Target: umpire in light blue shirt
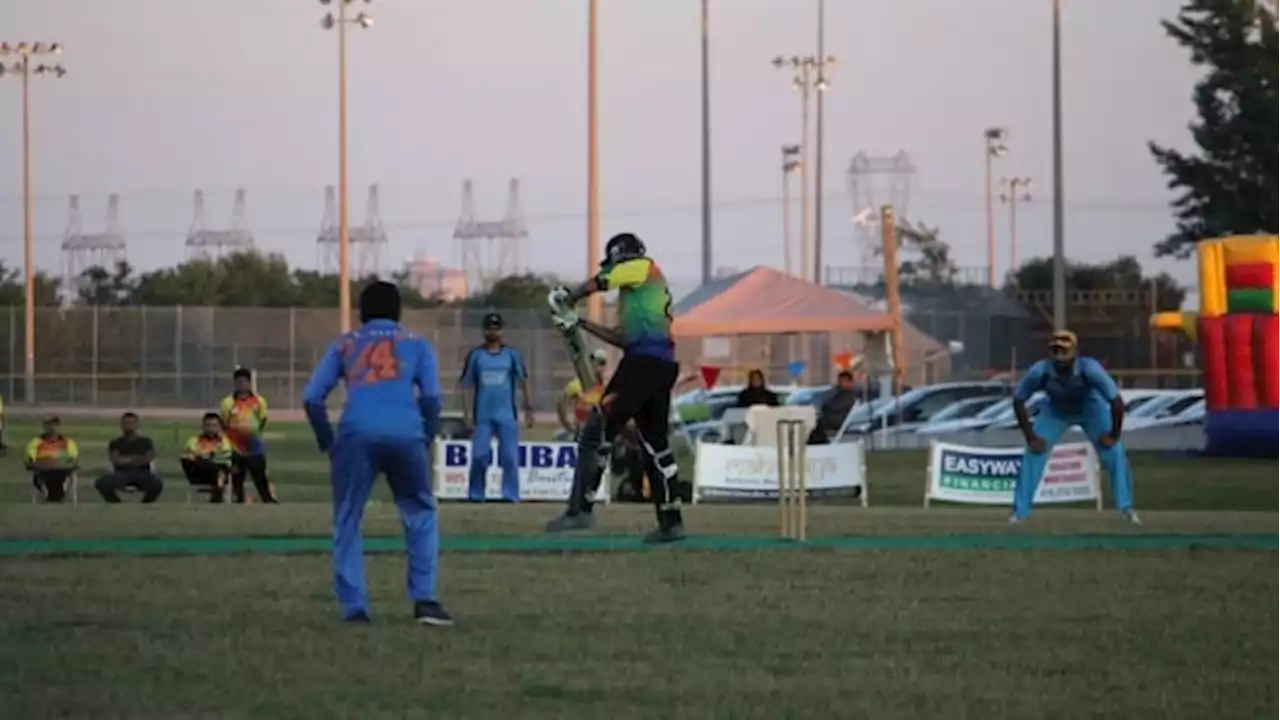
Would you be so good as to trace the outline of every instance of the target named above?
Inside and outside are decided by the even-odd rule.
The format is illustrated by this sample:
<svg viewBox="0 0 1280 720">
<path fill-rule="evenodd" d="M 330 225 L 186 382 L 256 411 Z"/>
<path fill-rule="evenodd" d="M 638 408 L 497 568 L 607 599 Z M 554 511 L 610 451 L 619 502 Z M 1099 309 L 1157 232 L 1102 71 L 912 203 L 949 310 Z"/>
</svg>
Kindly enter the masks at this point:
<svg viewBox="0 0 1280 720">
<path fill-rule="evenodd" d="M 462 374 L 459 380 L 463 394 L 464 419 L 467 425 L 474 428 L 469 469 L 468 498 L 471 502 L 484 502 L 488 469 L 493 460 L 492 443 L 496 436 L 498 449 L 498 463 L 502 472 L 502 497 L 505 502 L 519 502 L 517 388 L 523 397 L 523 408 L 527 427 L 532 427 L 533 415 L 527 370 L 521 354 L 503 341 L 504 320 L 498 312 L 488 312 L 482 321 L 484 342 L 470 351 L 464 362 Z"/>
<path fill-rule="evenodd" d="M 1027 443 L 1014 493 L 1014 505 L 1010 523 L 1022 523 L 1028 518 L 1035 495 L 1054 445 L 1073 426 L 1079 426 L 1094 446 L 1111 481 L 1116 505 L 1124 521 L 1138 525 L 1139 520 L 1132 504 L 1132 484 L 1129 465 L 1121 438 L 1124 413 L 1124 405 L 1115 382 L 1097 360 L 1077 355 L 1078 338 L 1071 331 L 1061 330 L 1052 334 L 1048 358 L 1038 361 L 1029 369 L 1016 388 L 1013 405 L 1018 422 Z M 1040 406 L 1033 425 L 1025 405 L 1035 392 L 1043 392 L 1047 400 Z"/>
</svg>

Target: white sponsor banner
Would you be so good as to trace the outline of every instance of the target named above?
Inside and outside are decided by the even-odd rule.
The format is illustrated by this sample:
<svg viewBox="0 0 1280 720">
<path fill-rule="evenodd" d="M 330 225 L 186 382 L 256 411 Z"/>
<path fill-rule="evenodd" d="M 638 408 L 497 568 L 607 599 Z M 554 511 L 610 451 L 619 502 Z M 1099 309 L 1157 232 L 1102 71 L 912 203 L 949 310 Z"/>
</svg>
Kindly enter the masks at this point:
<svg viewBox="0 0 1280 720">
<path fill-rule="evenodd" d="M 699 443 L 697 451 L 694 479 L 694 501 L 730 499 L 776 499 L 778 494 L 778 447 L 750 446 Z M 865 449 L 861 442 L 806 446 L 806 464 L 805 483 L 808 496 L 852 495 L 860 488 L 862 505 L 868 505 L 865 464 Z"/>
<path fill-rule="evenodd" d="M 518 467 L 520 500 L 525 501 L 566 501 L 570 495 L 578 454 L 576 444 L 553 442 L 520 442 L 518 448 Z M 434 473 L 437 497 L 443 499 L 467 499 L 472 450 L 470 441 L 443 440 L 436 443 L 434 454 Z M 496 500 L 502 499 L 501 485 L 502 473 L 497 461 L 497 442 L 491 448 L 492 461 L 486 472 L 485 499 Z M 607 477 L 597 493 L 596 501 L 608 502 L 609 497 Z"/>
<path fill-rule="evenodd" d="M 1023 448 L 974 447 L 932 441 L 924 502 L 928 507 L 930 500 L 987 505 L 1012 505 L 1014 489 L 1022 462 Z M 1102 504 L 1099 461 L 1091 443 L 1064 443 L 1054 447 L 1033 501 L 1034 504 L 1047 504 L 1094 501 L 1100 511 Z"/>
</svg>

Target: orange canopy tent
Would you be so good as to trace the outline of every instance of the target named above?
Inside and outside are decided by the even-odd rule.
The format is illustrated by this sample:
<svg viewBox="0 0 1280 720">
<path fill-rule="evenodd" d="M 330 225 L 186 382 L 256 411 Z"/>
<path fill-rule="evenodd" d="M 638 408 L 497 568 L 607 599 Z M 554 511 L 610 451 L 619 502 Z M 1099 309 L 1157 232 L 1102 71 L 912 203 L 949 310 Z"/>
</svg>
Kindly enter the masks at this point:
<svg viewBox="0 0 1280 720">
<path fill-rule="evenodd" d="M 708 283 L 684 298 L 673 309 L 675 317 L 673 332 L 677 337 L 689 337 L 797 333 L 868 332 L 892 330 L 893 322 L 889 313 L 873 309 L 853 295 L 820 286 L 767 267 L 758 266 L 740 274 Z"/>
</svg>

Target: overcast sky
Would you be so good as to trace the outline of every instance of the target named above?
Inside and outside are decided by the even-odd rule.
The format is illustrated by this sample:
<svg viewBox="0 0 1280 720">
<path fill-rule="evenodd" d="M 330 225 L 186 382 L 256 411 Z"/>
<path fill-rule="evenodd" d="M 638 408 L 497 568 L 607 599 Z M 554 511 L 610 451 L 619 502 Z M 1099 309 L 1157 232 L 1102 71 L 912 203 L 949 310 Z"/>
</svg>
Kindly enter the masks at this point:
<svg viewBox="0 0 1280 720">
<path fill-rule="evenodd" d="M 87 232 L 100 229 L 108 191 L 120 192 L 131 261 L 146 269 L 182 259 L 194 188 L 205 188 L 211 225 L 226 225 L 235 187 L 247 188 L 250 219 L 259 247 L 314 266 L 325 184 L 336 182 L 336 37 L 318 24 L 326 9 L 314 0 L 7 0 L 0 4 L 4 40 L 56 40 L 65 44 L 66 78 L 32 80 L 38 265 L 58 269 L 68 193 L 80 193 Z M 530 234 L 521 256 L 533 269 L 575 276 L 585 271 L 585 110 L 586 0 L 379 0 L 367 7 L 377 25 L 350 36 L 352 220 L 363 218 L 365 187 L 378 181 L 390 240 L 388 265 L 424 251 L 456 264 L 460 254 L 451 232 L 460 212 L 462 180 L 474 179 L 481 220 L 501 217 L 508 178 L 519 177 Z M 985 266 L 982 130 L 991 124 L 1011 127 L 1010 152 L 995 173 L 1033 177 L 1034 202 L 1018 209 L 1021 255 L 1048 254 L 1051 245 L 1050 2 L 1046 0 L 828 0 L 827 52 L 839 57 L 827 101 L 825 255 L 831 266 L 862 263 L 845 169 L 857 151 L 880 157 L 905 149 L 917 168 L 907 204 L 909 218 L 940 226 L 962 265 Z M 1152 245 L 1173 228 L 1163 179 L 1144 146 L 1149 139 L 1186 148 L 1194 70 L 1158 24 L 1178 11 L 1178 0 L 1064 0 L 1066 231 L 1070 257 L 1094 261 L 1129 252 L 1150 263 Z M 699 276 L 699 56 L 697 0 L 600 0 L 602 231 L 639 233 L 675 279 Z M 816 0 L 712 0 L 712 86 L 715 265 L 735 267 L 782 263 L 780 145 L 799 139 L 799 100 L 769 60 L 773 55 L 813 52 L 816 41 Z M 21 262 L 19 87 L 12 77 L 0 81 L 0 230 L 0 258 Z M 998 207 L 1001 273 L 1007 266 L 1007 214 Z M 1158 265 L 1193 283 L 1191 264 L 1166 261 Z"/>
</svg>

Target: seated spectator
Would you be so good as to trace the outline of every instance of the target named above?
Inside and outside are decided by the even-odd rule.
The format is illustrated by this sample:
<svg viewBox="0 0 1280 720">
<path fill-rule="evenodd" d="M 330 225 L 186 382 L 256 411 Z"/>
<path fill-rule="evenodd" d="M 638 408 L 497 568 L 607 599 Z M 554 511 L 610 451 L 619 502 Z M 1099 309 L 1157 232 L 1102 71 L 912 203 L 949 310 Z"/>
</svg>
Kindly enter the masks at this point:
<svg viewBox="0 0 1280 720">
<path fill-rule="evenodd" d="M 852 373 L 846 370 L 839 373 L 836 385 L 823 401 L 818 412 L 817 422 L 808 439 L 808 444 L 825 444 L 831 441 L 840 430 L 857 401 L 857 397 L 854 387 L 854 378 Z"/>
<path fill-rule="evenodd" d="M 584 389 L 580 380 L 576 378 L 567 383 L 557 405 L 557 415 L 560 423 L 566 432 L 569 440 L 576 440 L 592 410 L 599 402 L 603 395 L 607 366 L 607 355 L 603 349 L 597 349 L 591 353 L 590 362 L 601 380 L 600 384 L 591 388 Z"/>
<path fill-rule="evenodd" d="M 107 503 L 121 503 L 119 492 L 135 490 L 143 493 L 142 503 L 153 503 L 159 498 L 163 487 L 160 478 L 153 473 L 152 467 L 155 457 L 154 445 L 151 439 L 138 433 L 139 419 L 135 413 L 127 412 L 122 415 L 120 423 L 122 435 L 108 443 L 109 459 L 114 471 L 97 479 L 95 487 Z"/>
<path fill-rule="evenodd" d="M 747 386 L 737 395 L 736 408 L 746 408 L 758 405 L 776 407 L 780 404 L 778 395 L 767 388 L 763 372 L 758 369 L 754 369 L 749 372 Z"/>
<path fill-rule="evenodd" d="M 225 490 L 231 478 L 233 447 L 223 431 L 220 416 L 216 413 L 210 412 L 203 415 L 201 433 L 188 439 L 184 453 L 180 457 L 181 466 L 189 483 L 203 492 L 209 492 L 211 503 L 223 503 L 225 496 Z"/>
<path fill-rule="evenodd" d="M 64 499 L 73 475 L 78 469 L 78 447 L 74 440 L 60 433 L 60 419 L 56 416 L 47 416 L 43 422 L 41 435 L 31 440 L 26 447 L 25 468 L 32 473 L 33 484 L 47 502 L 61 503 Z"/>
<path fill-rule="evenodd" d="M 641 445 L 642 441 L 636 428 L 634 421 L 629 421 L 618 435 L 612 447 L 609 470 L 611 477 L 617 479 L 614 501 L 642 503 L 650 500 L 651 493 L 645 467 L 645 459 Z"/>
</svg>

